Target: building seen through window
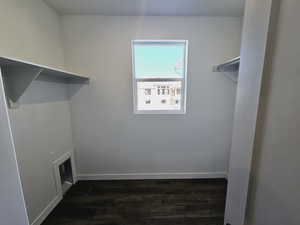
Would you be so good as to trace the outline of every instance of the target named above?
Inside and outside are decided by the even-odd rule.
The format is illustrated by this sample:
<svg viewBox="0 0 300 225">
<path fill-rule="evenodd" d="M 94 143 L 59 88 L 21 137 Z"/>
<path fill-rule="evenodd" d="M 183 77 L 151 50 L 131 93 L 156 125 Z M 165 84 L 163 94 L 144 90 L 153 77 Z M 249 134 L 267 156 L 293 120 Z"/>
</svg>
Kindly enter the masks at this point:
<svg viewBox="0 0 300 225">
<path fill-rule="evenodd" d="M 168 113 L 185 113 L 185 108 L 186 76 L 187 41 L 133 41 L 133 59 L 134 73 L 133 77 L 134 81 L 134 93 L 135 111 L 138 113 L 144 113 L 158 111 L 161 113 L 167 112 Z"/>
</svg>

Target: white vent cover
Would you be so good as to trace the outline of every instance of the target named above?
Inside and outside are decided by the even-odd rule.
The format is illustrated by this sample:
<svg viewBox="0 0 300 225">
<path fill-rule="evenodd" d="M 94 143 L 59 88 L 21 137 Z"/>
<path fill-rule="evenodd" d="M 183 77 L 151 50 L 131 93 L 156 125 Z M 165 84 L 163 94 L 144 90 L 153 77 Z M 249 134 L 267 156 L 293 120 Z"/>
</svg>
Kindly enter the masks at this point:
<svg viewBox="0 0 300 225">
<path fill-rule="evenodd" d="M 73 154 L 69 152 L 64 155 L 58 159 L 53 162 L 55 178 L 56 182 L 57 194 L 61 196 L 62 197 L 69 189 L 72 185 L 76 183 L 75 169 L 74 162 Z"/>
</svg>

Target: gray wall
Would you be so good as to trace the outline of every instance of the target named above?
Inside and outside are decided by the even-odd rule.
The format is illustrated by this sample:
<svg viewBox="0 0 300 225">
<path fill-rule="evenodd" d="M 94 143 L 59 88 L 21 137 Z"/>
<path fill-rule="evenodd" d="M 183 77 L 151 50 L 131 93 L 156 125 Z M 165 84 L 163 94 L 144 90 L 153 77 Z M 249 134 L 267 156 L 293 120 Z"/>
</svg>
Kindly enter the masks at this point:
<svg viewBox="0 0 300 225">
<path fill-rule="evenodd" d="M 1 56 L 5 56 L 14 57 L 34 62 L 51 66 L 63 68 L 64 64 L 64 55 L 63 55 L 60 29 L 60 18 L 57 13 L 40 0 L 28 0 L 24 1 L 16 0 L 0 0 L 1 5 L 0 10 L 0 17 L 1 35 L 0 50 Z"/>
<path fill-rule="evenodd" d="M 257 134 L 250 191 L 247 218 L 247 225 L 296 225 L 300 224 L 300 194 L 299 190 L 300 184 L 300 163 L 299 165 L 300 153 L 299 149 L 300 143 L 299 133 L 300 127 L 300 122 L 299 118 L 300 112 L 300 92 L 299 90 L 300 78 L 299 74 L 300 70 L 299 58 L 300 54 L 300 47 L 299 43 L 300 37 L 299 16 L 300 4 L 299 0 L 287 0 L 285 1 L 276 1 L 276 3 L 281 2 L 279 9 L 279 14 L 276 18 L 276 25 L 270 45 L 268 55 L 268 62 L 266 66 L 265 77 L 261 102 L 260 115 L 260 122 L 257 130 Z"/>
<path fill-rule="evenodd" d="M 12 125 L 17 156 L 20 169 L 21 179 L 30 222 L 32 223 L 57 195 L 54 180 L 54 176 L 52 166 L 52 161 L 56 159 L 65 152 L 72 150 L 71 128 L 70 121 L 69 103 L 67 97 L 66 87 L 56 80 L 41 79 L 34 83 L 25 93 L 20 102 L 20 106 L 18 109 L 10 110 L 10 117 Z M 61 34 L 60 18 L 57 13 L 40 0 L 28 0 L 24 1 L 16 0 L 0 0 L 1 5 L 0 10 L 0 22 L 1 34 L 0 51 L 1 55 L 23 59 L 51 66 L 63 68 L 64 62 Z"/>
<path fill-rule="evenodd" d="M 71 132 L 70 111 L 66 85 L 58 80 L 42 78 L 34 82 L 21 98 L 19 108 L 10 110 L 10 115 L 15 144 L 22 182 L 25 199 L 27 206 L 30 222 L 33 222 L 40 214 L 57 196 L 57 192 L 53 167 L 52 162 L 67 152 L 73 151 Z"/>
<path fill-rule="evenodd" d="M 163 177 L 174 176 L 221 176 L 227 172 L 235 97 L 236 85 L 219 73 L 212 73 L 212 66 L 227 59 L 239 55 L 241 32 L 241 18 L 179 17 L 118 17 L 69 15 L 63 17 L 64 44 L 66 57 L 66 67 L 91 75 L 91 85 L 83 87 L 73 95 L 71 105 L 73 132 L 78 164 L 78 170 L 82 178 L 122 178 L 146 177 L 159 174 Z M 187 115 L 133 115 L 132 103 L 131 66 L 131 48 L 130 44 L 132 39 L 189 39 L 188 95 L 187 100 Z"/>
<path fill-rule="evenodd" d="M 0 164 L 0 178 L 1 182 L 0 189 L 0 216 L 2 224 L 17 225 L 29 225 L 26 211 L 18 168 L 16 159 L 16 155 L 11 134 L 11 132 L 7 108 L 5 100 L 4 88 L 2 80 L 1 71 L 0 74 L 0 147 L 1 151 Z"/>
</svg>

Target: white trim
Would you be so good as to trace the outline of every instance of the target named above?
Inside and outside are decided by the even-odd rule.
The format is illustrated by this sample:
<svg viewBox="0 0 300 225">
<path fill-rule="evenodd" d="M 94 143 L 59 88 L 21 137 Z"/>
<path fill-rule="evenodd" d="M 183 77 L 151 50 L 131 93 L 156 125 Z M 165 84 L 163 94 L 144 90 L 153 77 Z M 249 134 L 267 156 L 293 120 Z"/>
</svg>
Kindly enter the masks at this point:
<svg viewBox="0 0 300 225">
<path fill-rule="evenodd" d="M 142 44 L 150 44 L 152 43 L 156 45 L 161 44 L 168 44 L 172 45 L 178 43 L 176 44 L 181 44 L 187 41 L 188 40 L 176 40 L 168 39 L 170 40 L 162 39 L 141 39 L 139 40 L 132 40 L 133 43 Z"/>
<path fill-rule="evenodd" d="M 227 179 L 227 172 L 223 171 L 221 172 L 201 172 L 179 173 L 135 173 L 113 174 L 78 174 L 78 180 L 130 180 L 149 179 L 208 179 L 219 178 L 223 178 Z"/>
<path fill-rule="evenodd" d="M 259 102 L 261 94 L 261 87 L 267 51 L 270 43 L 268 39 L 272 36 L 273 22 L 276 23 L 272 18 L 276 18 L 276 10 L 277 4 L 281 1 L 269 0 L 262 1 L 260 0 L 247 0 L 243 25 L 241 51 L 241 57 L 238 84 L 236 96 L 236 102 L 233 127 L 229 166 L 229 172 L 227 194 L 224 224 L 228 224 L 241 225 L 245 224 L 245 220 L 248 198 L 248 189 L 251 170 L 252 156 L 255 142 L 256 128 L 259 106 Z"/>
<path fill-rule="evenodd" d="M 32 225 L 41 225 L 42 223 L 52 211 L 58 204 L 62 199 L 62 196 L 58 195 L 44 208 L 44 209 L 36 218 L 31 224 Z"/>
</svg>

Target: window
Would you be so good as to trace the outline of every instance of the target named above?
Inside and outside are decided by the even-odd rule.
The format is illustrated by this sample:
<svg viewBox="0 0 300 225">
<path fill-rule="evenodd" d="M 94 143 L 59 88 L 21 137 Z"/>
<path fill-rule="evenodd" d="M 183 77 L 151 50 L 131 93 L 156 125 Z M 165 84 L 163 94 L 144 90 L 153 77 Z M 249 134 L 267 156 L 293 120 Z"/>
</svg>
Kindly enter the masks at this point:
<svg viewBox="0 0 300 225">
<path fill-rule="evenodd" d="M 186 105 L 186 82 L 187 60 L 188 41 L 184 40 L 158 41 L 153 40 L 149 41 L 139 40 L 132 41 L 133 63 L 134 107 L 134 112 L 140 114 L 185 114 Z"/>
</svg>

